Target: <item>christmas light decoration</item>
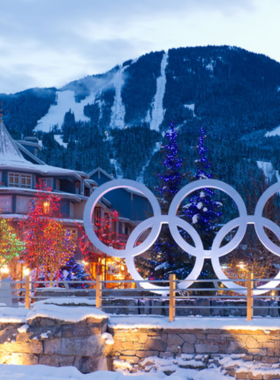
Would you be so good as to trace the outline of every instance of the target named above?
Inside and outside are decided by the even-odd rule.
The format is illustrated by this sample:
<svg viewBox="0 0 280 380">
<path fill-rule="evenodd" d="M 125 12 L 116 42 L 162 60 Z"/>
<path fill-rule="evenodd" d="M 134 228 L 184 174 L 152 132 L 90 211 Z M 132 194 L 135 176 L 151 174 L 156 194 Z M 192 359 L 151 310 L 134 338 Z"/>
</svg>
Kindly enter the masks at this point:
<svg viewBox="0 0 280 380">
<path fill-rule="evenodd" d="M 192 224 L 199 233 L 202 239 L 205 248 L 208 249 L 212 246 L 213 239 L 217 231 L 217 221 L 222 214 L 219 210 L 222 205 L 222 203 L 214 199 L 215 193 L 211 188 L 204 188 L 197 191 L 190 197 L 190 202 L 185 206 L 184 215 L 187 216 L 187 220 L 192 223 Z M 199 157 L 195 162 L 197 170 L 192 179 L 193 180 L 209 179 L 213 177 L 211 170 L 211 166 L 207 156 L 208 149 L 204 146 L 204 141 L 207 137 L 202 126 L 197 149 Z"/>
<path fill-rule="evenodd" d="M 61 216 L 59 211 L 60 207 L 60 198 L 52 193 L 50 188 L 47 188 L 44 183 L 39 182 L 37 186 L 37 192 L 35 197 L 30 204 L 28 215 L 27 219 L 21 222 L 26 250 L 23 255 L 23 259 L 30 269 L 35 269 L 36 274 L 35 276 L 38 280 L 39 270 L 44 279 L 52 281 L 59 276 L 59 268 L 64 265 L 67 261 L 75 253 L 75 245 L 72 239 L 69 231 L 65 228 L 60 220 Z"/>
<path fill-rule="evenodd" d="M 16 276 L 16 265 L 19 257 L 21 253 L 24 249 L 24 243 L 20 241 L 17 236 L 15 229 L 10 225 L 6 219 L 2 219 L 0 222 L 0 265 L 1 273 L 8 273 L 9 271 L 7 264 L 11 264 L 12 269 L 11 277 L 12 276 L 14 280 Z"/>
</svg>

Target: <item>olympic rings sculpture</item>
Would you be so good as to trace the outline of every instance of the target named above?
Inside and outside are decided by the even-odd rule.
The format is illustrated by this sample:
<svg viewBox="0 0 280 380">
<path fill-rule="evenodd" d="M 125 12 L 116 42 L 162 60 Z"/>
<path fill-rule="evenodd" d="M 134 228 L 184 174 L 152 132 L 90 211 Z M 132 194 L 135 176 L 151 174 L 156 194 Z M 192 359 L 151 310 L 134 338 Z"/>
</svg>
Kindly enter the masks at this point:
<svg viewBox="0 0 280 380">
<path fill-rule="evenodd" d="M 266 248 L 273 253 L 280 257 L 280 248 L 270 240 L 265 232 L 264 227 L 272 231 L 280 241 L 280 227 L 262 216 L 263 209 L 268 199 L 280 190 L 280 183 L 274 184 L 264 192 L 257 203 L 254 215 L 247 215 L 246 207 L 243 200 L 236 190 L 227 184 L 221 181 L 210 179 L 199 180 L 186 185 L 176 194 L 171 203 L 167 215 L 162 215 L 160 206 L 154 194 L 144 185 L 132 180 L 120 179 L 107 182 L 97 188 L 87 201 L 84 212 L 84 226 L 88 237 L 96 248 L 108 255 L 120 258 L 125 258 L 128 269 L 133 279 L 140 281 L 142 287 L 161 294 L 167 294 L 168 289 L 149 283 L 143 279 L 136 269 L 134 261 L 135 257 L 145 252 L 154 244 L 160 233 L 162 224 L 168 224 L 172 237 L 181 248 L 196 258 L 194 267 L 188 276 L 178 284 L 178 288 L 182 290 L 186 289 L 194 282 L 185 280 L 196 280 L 201 272 L 205 259 L 211 259 L 214 270 L 218 278 L 226 287 L 238 289 L 239 293 L 246 294 L 246 288 L 228 280 L 220 265 L 219 258 L 233 251 L 241 242 L 247 230 L 247 224 L 254 224 L 255 230 L 259 239 Z M 109 192 L 120 188 L 136 190 L 146 197 L 150 203 L 153 211 L 153 216 L 139 223 L 129 237 L 124 250 L 118 250 L 106 245 L 99 240 L 93 228 L 93 211 L 99 200 Z M 214 238 L 212 248 L 206 251 L 199 235 L 192 225 L 176 215 L 178 209 L 184 198 L 193 192 L 203 188 L 212 188 L 225 192 L 234 200 L 239 212 L 239 216 L 222 227 Z M 268 291 L 267 289 L 276 288 L 280 282 L 280 270 L 274 280 L 254 289 L 254 295 L 262 294 Z M 232 240 L 221 248 L 221 244 L 225 236 L 237 226 L 238 230 Z M 186 231 L 192 238 L 195 246 L 191 245 L 183 239 L 177 227 Z M 147 238 L 139 246 L 135 245 L 140 236 L 149 229 L 151 230 Z"/>
</svg>

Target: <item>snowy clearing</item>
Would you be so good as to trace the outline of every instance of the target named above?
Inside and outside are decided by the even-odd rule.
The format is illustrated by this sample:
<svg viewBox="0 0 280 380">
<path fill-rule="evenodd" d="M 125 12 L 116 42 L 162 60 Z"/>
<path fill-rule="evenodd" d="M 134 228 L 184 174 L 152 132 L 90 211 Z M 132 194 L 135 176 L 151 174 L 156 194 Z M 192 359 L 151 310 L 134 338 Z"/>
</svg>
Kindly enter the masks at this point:
<svg viewBox="0 0 280 380">
<path fill-rule="evenodd" d="M 75 95 L 74 91 L 68 90 L 64 91 L 57 91 L 57 104 L 50 107 L 48 113 L 39 120 L 34 130 L 37 131 L 49 132 L 56 124 L 60 129 L 64 120 L 65 113 L 71 110 L 75 115 L 75 120 L 85 121 L 86 122 L 90 120 L 89 118 L 84 115 L 84 105 L 90 104 L 94 102 L 96 94 L 94 93 L 90 95 L 83 100 L 79 104 L 75 100 Z"/>
</svg>

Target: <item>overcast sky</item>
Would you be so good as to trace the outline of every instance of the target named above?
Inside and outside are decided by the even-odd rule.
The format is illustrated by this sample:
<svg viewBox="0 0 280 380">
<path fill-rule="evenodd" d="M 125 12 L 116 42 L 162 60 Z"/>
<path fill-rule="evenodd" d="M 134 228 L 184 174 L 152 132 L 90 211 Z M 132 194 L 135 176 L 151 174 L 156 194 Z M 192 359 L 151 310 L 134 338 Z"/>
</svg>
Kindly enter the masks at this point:
<svg viewBox="0 0 280 380">
<path fill-rule="evenodd" d="M 0 93 L 12 93 L 32 87 L 60 87 L 72 80 L 78 79 L 88 75 L 102 73 L 130 58 L 134 58 L 151 51 L 166 50 L 173 47 L 180 47 L 204 45 L 235 45 L 251 51 L 264 54 L 280 62 L 279 38 L 280 34 L 280 0 L 98 0 L 0 0 Z"/>
</svg>

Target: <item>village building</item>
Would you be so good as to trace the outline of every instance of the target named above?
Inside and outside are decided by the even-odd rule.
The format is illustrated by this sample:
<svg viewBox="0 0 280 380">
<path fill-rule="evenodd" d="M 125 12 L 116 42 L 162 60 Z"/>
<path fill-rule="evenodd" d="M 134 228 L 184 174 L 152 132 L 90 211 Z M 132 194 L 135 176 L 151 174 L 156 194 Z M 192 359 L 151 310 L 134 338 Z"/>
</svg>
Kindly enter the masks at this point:
<svg viewBox="0 0 280 380">
<path fill-rule="evenodd" d="M 0 218 L 8 219 L 15 229 L 19 232 L 19 222 L 28 216 L 27 215 L 30 203 L 36 194 L 38 190 L 36 186 L 39 182 L 43 183 L 56 195 L 60 197 L 60 212 L 63 224 L 70 232 L 77 246 L 75 256 L 76 260 L 82 262 L 84 258 L 79 248 L 78 240 L 81 236 L 81 232 L 79 226 L 83 226 L 83 211 L 88 198 L 98 185 L 95 181 L 91 179 L 85 172 L 61 168 L 48 165 L 37 157 L 38 152 L 41 148 L 37 137 L 26 138 L 20 141 L 13 140 L 6 128 L 2 120 L 2 116 L 0 112 Z M 102 198 L 95 209 L 94 221 L 104 217 L 110 215 L 114 211 L 109 200 Z M 122 263 L 113 260 L 109 264 L 105 259 L 103 265 L 103 272 L 105 277 L 109 275 L 120 274 L 118 268 L 123 267 Z M 129 220 L 124 218 L 117 221 L 119 222 L 112 223 L 112 229 L 116 231 L 121 231 L 128 232 L 134 227 L 134 223 Z M 94 263 L 85 263 L 83 264 L 90 265 L 90 273 L 95 277 L 97 271 Z M 114 270 L 114 261 L 117 268 Z"/>
</svg>

